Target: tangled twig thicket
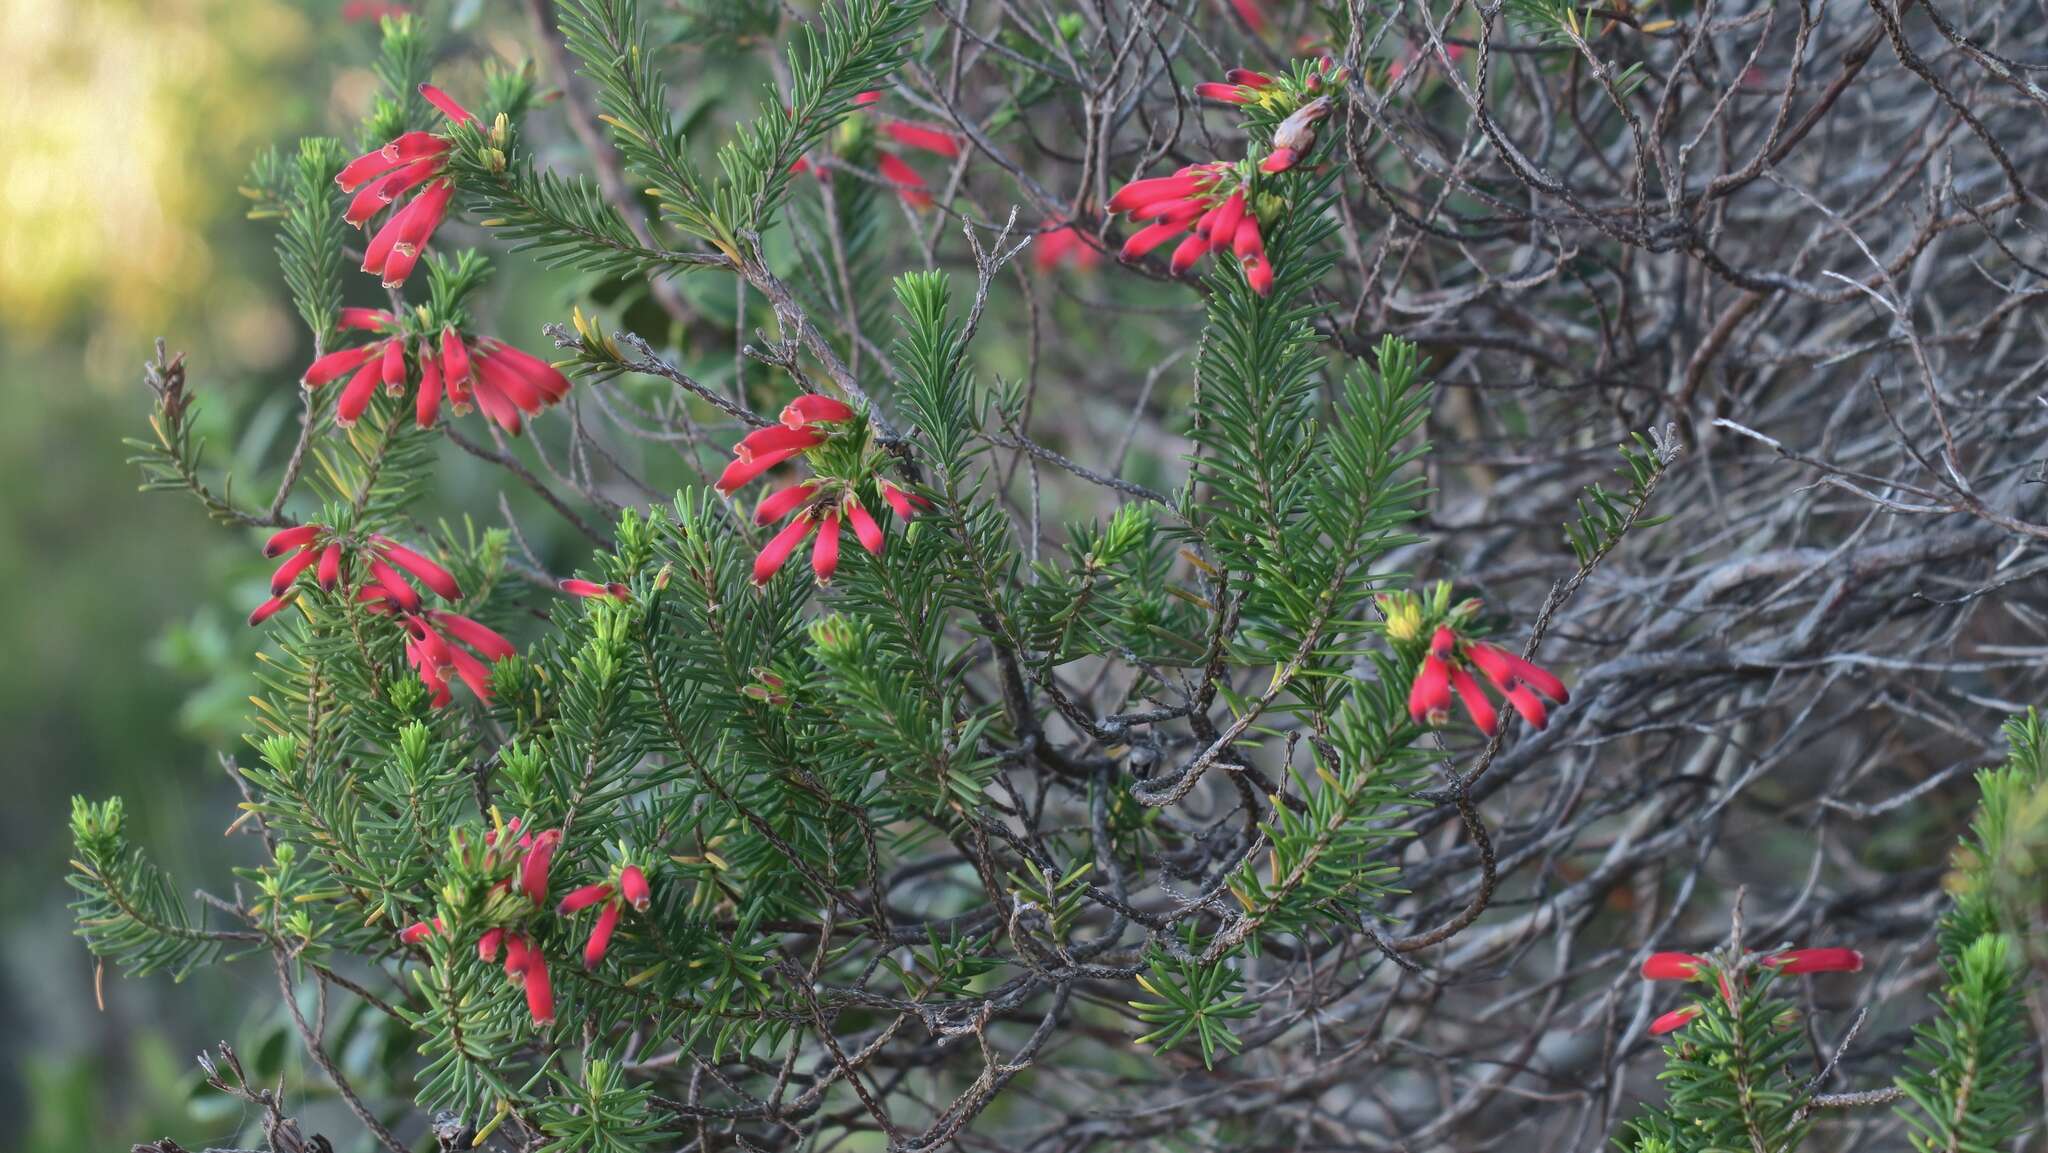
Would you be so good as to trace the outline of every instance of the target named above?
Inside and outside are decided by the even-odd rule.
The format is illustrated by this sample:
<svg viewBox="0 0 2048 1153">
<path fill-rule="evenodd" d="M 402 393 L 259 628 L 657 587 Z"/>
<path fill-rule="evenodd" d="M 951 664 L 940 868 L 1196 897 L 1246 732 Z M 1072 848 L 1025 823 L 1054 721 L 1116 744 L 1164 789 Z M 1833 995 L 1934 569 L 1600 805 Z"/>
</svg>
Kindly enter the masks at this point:
<svg viewBox="0 0 2048 1153">
<path fill-rule="evenodd" d="M 1115 252 L 1109 194 L 1123 182 L 1246 150 L 1236 119 L 1203 109 L 1191 86 L 1235 65 L 1281 73 L 1303 39 L 1335 60 L 1317 175 L 1296 175 L 1327 255 L 1281 238 L 1314 327 L 1299 356 L 1386 363 L 1389 335 L 1418 348 L 1436 389 L 1403 446 L 1427 439 L 1427 510 L 1371 564 L 1455 581 L 1570 679 L 1572 699 L 1542 731 L 1422 740 L 1437 759 L 1402 765 L 1353 866 L 1392 869 L 1400 887 L 1328 919 L 1241 917 L 1242 867 L 1330 794 L 1292 772 L 1344 756 L 1313 693 L 1288 684 L 1318 645 L 1254 661 L 1235 567 L 1195 528 L 1177 579 L 1200 660 L 1112 650 L 1054 663 L 1066 636 L 1019 636 L 978 600 L 933 643 L 975 670 L 945 707 L 1004 717 L 977 779 L 1000 804 L 882 848 L 861 814 L 833 811 L 828 852 L 748 812 L 767 854 L 785 851 L 826 903 L 759 922 L 758 988 L 725 1008 L 772 1018 L 780 1031 L 737 1048 L 680 1000 L 636 1022 L 585 1019 L 553 1106 L 454 1118 L 512 1146 L 617 1113 L 688 1148 L 825 1148 L 879 1132 L 896 1148 L 1595 1149 L 1654 1091 L 1647 955 L 1720 942 L 1741 891 L 1755 948 L 1826 941 L 1864 950 L 1868 979 L 1806 988 L 1802 1026 L 1826 1105 L 1890 1084 L 1918 996 L 1932 987 L 1943 872 L 2004 718 L 2045 697 L 2043 319 L 2044 23 L 2030 5 L 1720 0 L 1670 10 L 1511 0 L 1496 4 L 1090 3 L 1060 15 L 1027 0 L 940 0 L 878 106 L 957 140 L 946 176 L 913 195 L 874 144 L 804 143 L 814 182 L 789 176 L 773 132 L 742 139 L 733 199 L 703 193 L 644 123 L 668 97 L 636 70 L 630 4 L 529 4 L 544 82 L 564 86 L 559 115 L 533 115 L 524 144 L 595 181 L 528 175 L 480 130 L 457 142 L 455 167 L 507 235 L 646 291 L 618 305 L 625 333 L 588 318 L 549 331 L 587 381 L 527 443 L 444 433 L 626 562 L 611 578 L 692 580 L 709 505 L 684 510 L 678 539 L 603 528 L 624 509 L 667 497 L 679 455 L 702 482 L 731 440 L 774 419 L 767 382 L 838 390 L 871 414 L 878 451 L 948 507 L 965 507 L 931 441 L 967 339 L 1021 346 L 979 427 L 950 434 L 975 455 L 989 513 L 951 523 L 970 559 L 1010 538 L 1026 573 L 1060 553 L 1055 524 L 1124 506 L 1189 511 L 1190 477 L 1227 487 L 1203 376 L 1239 351 L 1191 347 L 1199 303 L 1136 278 L 1168 279 L 1163 258 L 1085 278 L 1029 275 L 1017 243 Z M 305 442 L 266 512 L 239 513 L 188 466 L 183 366 L 165 363 L 157 478 L 246 523 L 281 524 Z M 963 267 L 976 286 L 953 330 L 925 288 L 902 293 L 911 336 L 899 343 L 880 269 Z M 789 35 L 775 4 L 683 4 L 687 44 Z M 1811 1148 L 1861 1149 L 1905 1139 L 1890 1111 L 1834 1107 L 1814 1114 Z M 1614 474 L 1614 445 L 1649 428 L 1647 483 L 1594 506 L 1577 556 L 1562 537 Z M 419 1021 L 409 982 L 379 997 L 362 973 L 309 958 L 309 979 Z M 214 945 L 288 951 L 263 914 L 223 901 L 240 927 Z M 474 769 L 480 804 L 538 793 L 526 778 L 494 761 Z M 1226 270 L 1210 278 L 1212 325 L 1258 307 Z M 709 772 L 705 806 L 747 813 L 761 790 Z M 514 574 L 553 585 L 509 510 Z M 1133 1036 L 1195 1036 L 1202 1048 L 1133 1060 Z M 793 180 L 786 243 L 771 251 L 758 234 Z M 730 272 L 737 300 L 702 290 L 678 269 Z M 1052 588 L 1091 597 L 1092 553 Z M 675 831 L 620 820 L 603 828 L 647 843 Z M 857 644 L 825 631 L 827 680 Z M 1876 1023 L 1847 1045 L 1841 1023 L 1868 1009 Z M 607 379 L 667 381 L 673 393 L 610 387 Z M 850 587 L 861 603 L 888 604 L 887 585 Z M 368 1125 L 375 1112 L 321 1059 Z M 915 950 L 893 993 L 872 986 Z M 657 74 L 687 51 L 653 43 Z M 887 712 L 893 685 L 860 698 Z"/>
</svg>

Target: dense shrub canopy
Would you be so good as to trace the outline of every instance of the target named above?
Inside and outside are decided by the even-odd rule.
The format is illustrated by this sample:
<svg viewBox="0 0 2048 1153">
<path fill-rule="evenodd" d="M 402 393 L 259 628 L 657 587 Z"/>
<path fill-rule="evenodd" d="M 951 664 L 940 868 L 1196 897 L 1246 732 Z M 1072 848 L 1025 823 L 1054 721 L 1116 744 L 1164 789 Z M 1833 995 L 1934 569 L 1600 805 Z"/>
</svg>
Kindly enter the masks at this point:
<svg viewBox="0 0 2048 1153">
<path fill-rule="evenodd" d="M 359 127 L 260 157 L 247 183 L 312 343 L 300 434 L 261 505 L 215 476 L 193 431 L 202 370 L 158 349 L 145 477 L 196 498 L 275 561 L 248 746 L 230 760 L 250 859 L 234 889 L 186 900 L 125 835 L 119 800 L 76 804 L 79 932 L 124 971 L 182 976 L 235 957 L 273 970 L 293 1033 L 372 1143 L 401 1148 L 1474 1148 L 1511 1140 L 1652 1150 L 2011 1146 L 2038 1118 L 2026 983 L 2041 963 L 2039 861 L 2048 815 L 2038 722 L 1997 723 L 2038 692 L 2031 633 L 2036 517 L 2032 202 L 2034 86 L 1980 30 L 1907 6 L 1618 12 L 1536 1 L 1438 10 L 1302 3 L 1028 6 L 829 0 L 822 5 L 534 3 L 534 65 L 495 60 L 454 21 L 388 16 L 374 58 L 383 91 Z M 224 1050 L 206 1064 L 272 1149 L 308 1147 L 292 1094 Z M 569 269 L 544 333 L 500 328 L 495 285 Z M 434 525 L 446 449 L 498 468 L 503 490 Z M 758 104 L 713 93 L 705 73 L 767 79 Z"/>
</svg>

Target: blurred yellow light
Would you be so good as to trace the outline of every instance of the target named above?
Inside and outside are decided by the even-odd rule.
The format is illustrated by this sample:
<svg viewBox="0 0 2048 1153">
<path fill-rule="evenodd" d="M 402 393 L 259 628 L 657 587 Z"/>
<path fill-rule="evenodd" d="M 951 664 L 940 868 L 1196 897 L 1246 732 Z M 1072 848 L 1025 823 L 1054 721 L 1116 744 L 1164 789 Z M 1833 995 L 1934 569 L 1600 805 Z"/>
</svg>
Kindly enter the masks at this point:
<svg viewBox="0 0 2048 1153">
<path fill-rule="evenodd" d="M 8 67 L 0 71 L 0 334 L 35 339 L 76 318 L 92 328 L 139 332 L 180 313 L 202 308 L 212 265 L 203 229 L 234 206 L 231 190 L 263 135 L 273 129 L 278 105 L 260 77 L 265 65 L 302 46 L 305 30 L 296 12 L 268 0 L 0 0 L 0 26 L 9 29 Z"/>
</svg>

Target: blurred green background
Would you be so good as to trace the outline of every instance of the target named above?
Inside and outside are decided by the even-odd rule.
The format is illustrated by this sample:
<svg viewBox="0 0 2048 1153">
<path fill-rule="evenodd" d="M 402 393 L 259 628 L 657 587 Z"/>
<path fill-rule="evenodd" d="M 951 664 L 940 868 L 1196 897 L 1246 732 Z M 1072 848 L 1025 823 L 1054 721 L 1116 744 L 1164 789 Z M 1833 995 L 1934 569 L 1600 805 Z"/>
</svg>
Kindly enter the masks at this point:
<svg viewBox="0 0 2048 1153">
<path fill-rule="evenodd" d="M 253 637 L 239 619 L 262 593 L 252 535 L 209 524 L 195 502 L 139 492 L 122 438 L 148 435 L 141 369 L 158 334 L 186 355 L 214 465 L 247 475 L 296 428 L 295 381 L 308 349 L 277 277 L 269 227 L 246 220 L 237 187 L 259 147 L 351 124 L 374 94 L 372 6 L 327 0 L 0 0 L 10 51 L 0 81 L 0 262 L 0 578 L 10 592 L 0 603 L 0 823 L 8 850 L 0 885 L 0 1150 L 125 1149 L 132 1141 L 174 1133 L 192 1147 L 231 1142 L 244 1119 L 231 1113 L 208 1122 L 191 1055 L 220 1038 L 259 1046 L 278 1004 L 268 966 L 241 964 L 184 984 L 107 976 L 96 1004 L 94 963 L 69 931 L 65 822 L 70 794 L 125 795 L 138 838 L 184 889 L 223 883 L 244 847 L 220 834 L 232 812 L 232 790 L 214 752 L 238 745 Z M 517 11 L 488 14 L 517 28 Z"/>
</svg>

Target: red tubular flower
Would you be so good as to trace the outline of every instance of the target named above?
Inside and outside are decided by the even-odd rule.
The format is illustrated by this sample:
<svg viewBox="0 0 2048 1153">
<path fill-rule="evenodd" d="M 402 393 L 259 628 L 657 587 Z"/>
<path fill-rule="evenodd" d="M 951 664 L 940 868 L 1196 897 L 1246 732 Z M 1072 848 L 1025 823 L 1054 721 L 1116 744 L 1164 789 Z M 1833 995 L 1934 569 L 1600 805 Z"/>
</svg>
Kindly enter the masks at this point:
<svg viewBox="0 0 2048 1153">
<path fill-rule="evenodd" d="M 559 902 L 556 909 L 558 915 L 567 916 L 610 898 L 614 889 L 609 883 L 599 883 L 581 887 L 572 891 Z"/>
<path fill-rule="evenodd" d="M 810 482 L 803 482 L 784 488 L 762 501 L 757 508 L 754 518 L 756 525 L 766 525 L 778 522 L 812 498 L 818 487 Z"/>
<path fill-rule="evenodd" d="M 1645 959 L 1640 973 L 1646 980 L 1692 980 L 1707 963 L 1705 958 L 1693 954 L 1678 952 L 1658 952 Z"/>
<path fill-rule="evenodd" d="M 556 403 L 567 395 L 570 385 L 569 379 L 551 364 L 520 349 L 491 338 L 485 337 L 480 342 L 480 357 L 495 364 L 503 366 L 511 375 L 523 381 L 539 394 L 546 405 Z"/>
<path fill-rule="evenodd" d="M 813 571 L 819 584 L 829 584 L 836 571 L 839 559 L 840 533 L 840 518 L 836 512 L 826 511 L 820 520 L 817 536 L 813 546 L 811 561 Z"/>
<path fill-rule="evenodd" d="M 775 452 L 756 455 L 750 460 L 735 458 L 723 471 L 714 486 L 721 494 L 729 496 L 735 491 L 776 466 L 803 453 L 807 449 L 800 447 L 793 447 Z"/>
<path fill-rule="evenodd" d="M 1649 1033 L 1659 1035 L 1675 1031 L 1700 1016 L 1703 1011 L 1698 1005 L 1689 1005 L 1662 1015 L 1653 1020 L 1649 1027 Z"/>
<path fill-rule="evenodd" d="M 452 202 L 454 187 L 453 182 L 443 179 L 431 184 L 388 222 L 383 231 L 395 231 L 395 235 L 387 250 L 387 256 L 374 268 L 366 261 L 364 271 L 381 274 L 383 287 L 390 288 L 402 286 L 422 255 L 427 244 L 446 216 Z"/>
<path fill-rule="evenodd" d="M 891 120 L 882 124 L 882 131 L 898 144 L 948 158 L 960 156 L 961 143 L 952 133 L 936 127 L 900 120 Z"/>
<path fill-rule="evenodd" d="M 504 971 L 509 978 L 516 982 L 523 981 L 527 971 L 531 950 L 528 942 L 523 936 L 508 932 L 504 936 L 506 958 L 504 964 Z"/>
<path fill-rule="evenodd" d="M 1191 233 L 1181 241 L 1172 253 L 1169 263 L 1170 272 L 1174 275 L 1182 275 L 1189 271 L 1199 259 L 1209 251 L 1209 241 L 1200 233 Z"/>
<path fill-rule="evenodd" d="M 1451 683 L 1471 720 L 1484 734 L 1491 735 L 1498 726 L 1498 713 L 1476 680 L 1463 666 L 1456 666 L 1450 672 Z"/>
<path fill-rule="evenodd" d="M 398 936 L 401 942 L 407 945 L 415 945 L 432 936 L 436 926 L 425 921 L 420 921 L 412 924 L 403 929 Z"/>
<path fill-rule="evenodd" d="M 369 567 L 373 578 L 391 602 L 402 611 L 415 614 L 422 607 L 419 595 L 396 570 L 379 558 L 372 556 L 369 560 Z"/>
<path fill-rule="evenodd" d="M 1189 220 L 1165 220 L 1150 225 L 1129 237 L 1119 251 L 1119 259 L 1127 262 L 1139 259 L 1162 244 L 1188 230 Z"/>
<path fill-rule="evenodd" d="M 301 379 L 302 385 L 309 389 L 318 388 L 360 368 L 367 362 L 377 357 L 381 351 L 378 345 L 373 344 L 368 346 L 338 350 L 319 357 L 307 369 Z"/>
<path fill-rule="evenodd" d="M 1262 35 L 1266 29 L 1267 19 L 1260 0 L 1231 0 L 1232 6 L 1238 16 L 1254 35 Z"/>
<path fill-rule="evenodd" d="M 850 405 L 831 397 L 815 393 L 804 393 L 787 404 L 780 414 L 780 421 L 785 427 L 796 428 L 815 423 L 838 423 L 852 420 L 857 413 Z"/>
<path fill-rule="evenodd" d="M 474 650 L 485 659 L 494 663 L 516 653 L 516 647 L 499 633 L 468 617 L 453 612 L 431 609 L 426 612 L 427 618 L 446 633 Z"/>
<path fill-rule="evenodd" d="M 530 1015 L 536 1025 L 545 1026 L 553 1024 L 555 1020 L 555 1004 L 550 975 L 544 957 L 538 949 L 530 949 L 523 973 L 525 993 Z"/>
<path fill-rule="evenodd" d="M 913 519 L 918 508 L 929 507 L 931 502 L 924 498 L 908 492 L 884 480 L 878 484 L 881 496 L 891 507 L 901 519 L 907 522 Z"/>
<path fill-rule="evenodd" d="M 1788 975 L 1825 972 L 1854 972 L 1862 970 L 1864 958 L 1858 950 L 1845 948 L 1805 948 L 1780 953 L 1764 958 L 1763 962 Z"/>
<path fill-rule="evenodd" d="M 846 521 L 850 524 L 860 545 L 871 554 L 880 555 L 884 547 L 884 536 L 881 527 L 858 500 L 849 495 L 842 506 Z"/>
<path fill-rule="evenodd" d="M 263 555 L 267 558 L 274 558 L 309 545 L 324 531 L 324 526 L 310 523 L 280 530 L 272 535 L 263 546 Z"/>
<path fill-rule="evenodd" d="M 394 315 L 385 310 L 357 307 L 345 307 L 340 309 L 337 325 L 341 330 L 382 331 L 395 325 L 396 321 Z"/>
<path fill-rule="evenodd" d="M 384 559 L 413 576 L 442 599 L 454 601 L 462 598 L 461 590 L 452 575 L 432 560 L 383 536 L 372 536 L 373 547 Z"/>
<path fill-rule="evenodd" d="M 1252 94 L 1235 84 L 1211 81 L 1199 83 L 1194 88 L 1195 94 L 1200 98 L 1239 105 L 1251 103 L 1255 98 Z"/>
<path fill-rule="evenodd" d="M 808 515 L 802 515 L 793 520 L 765 545 L 757 556 L 753 569 L 753 582 L 757 585 L 765 584 L 782 566 L 793 552 L 816 527 L 816 522 Z"/>
<path fill-rule="evenodd" d="M 352 426 L 366 410 L 381 380 L 381 357 L 372 357 L 362 364 L 343 389 L 336 403 L 336 422 L 343 427 Z M 372 352 L 381 354 L 381 347 L 373 346 Z"/>
<path fill-rule="evenodd" d="M 428 83 L 421 83 L 418 88 L 420 95 L 452 121 L 459 124 L 476 122 L 476 117 L 463 106 L 438 87 Z"/>
<path fill-rule="evenodd" d="M 491 928 L 480 935 L 477 944 L 478 958 L 487 963 L 493 962 L 506 935 L 503 928 Z"/>
<path fill-rule="evenodd" d="M 1443 724 L 1449 717 L 1451 698 L 1449 665 L 1432 653 L 1425 657 L 1411 686 L 1408 702 L 1411 717 L 1416 723 L 1434 726 Z"/>
<path fill-rule="evenodd" d="M 739 461 L 750 462 L 758 455 L 799 452 L 823 443 L 827 437 L 823 431 L 807 426 L 791 427 L 779 424 L 757 429 L 738 442 L 733 451 Z"/>
<path fill-rule="evenodd" d="M 643 871 L 636 865 L 628 864 L 621 869 L 619 884 L 621 897 L 637 911 L 643 912 L 649 907 L 651 900 L 650 886 Z"/>
<path fill-rule="evenodd" d="M 1146 205 L 1165 200 L 1183 199 L 1206 190 L 1216 182 L 1216 174 L 1206 169 L 1185 169 L 1173 176 L 1137 180 L 1126 185 L 1113 195 L 1106 209 L 1112 214 L 1127 214 Z"/>
<path fill-rule="evenodd" d="M 1101 255 L 1096 248 L 1089 244 L 1083 232 L 1072 224 L 1050 229 L 1040 235 L 1031 253 L 1035 266 L 1042 271 L 1048 271 L 1063 263 L 1070 263 L 1082 269 L 1091 269 L 1100 263 Z"/>
<path fill-rule="evenodd" d="M 342 168 L 336 178 L 336 182 L 344 192 L 353 192 L 361 185 L 402 165 L 422 158 L 441 156 L 451 148 L 450 141 L 425 131 L 412 131 L 400 135 L 379 148 L 356 158 Z"/>
<path fill-rule="evenodd" d="M 587 969 L 594 969 L 602 960 L 621 914 L 621 902 L 612 899 L 604 904 L 587 940 L 583 954 L 583 963 Z"/>
<path fill-rule="evenodd" d="M 249 611 L 249 627 L 254 628 L 273 617 L 288 604 L 292 603 L 292 597 L 272 597 Z"/>
<path fill-rule="evenodd" d="M 1518 656 L 1492 645 L 1475 643 L 1467 646 L 1466 656 L 1489 680 L 1504 691 L 1513 683 L 1525 684 L 1547 698 L 1561 704 L 1569 701 L 1569 694 L 1563 682 L 1553 674 Z"/>
<path fill-rule="evenodd" d="M 442 367 L 445 379 L 450 390 L 450 399 L 460 412 L 466 406 L 467 390 L 473 379 L 473 366 L 466 346 L 456 328 L 451 325 L 444 328 L 441 335 Z"/>
<path fill-rule="evenodd" d="M 339 544 L 329 544 L 320 553 L 316 578 L 323 590 L 331 592 L 340 584 L 343 554 Z"/>
<path fill-rule="evenodd" d="M 1539 730 L 1547 728 L 1547 706 L 1527 685 L 1515 684 L 1504 692 L 1504 698 L 1527 723 Z"/>
<path fill-rule="evenodd" d="M 1231 84 L 1256 89 L 1264 89 L 1272 86 L 1276 81 L 1273 77 L 1264 73 L 1244 68 L 1233 68 L 1226 72 L 1225 79 Z"/>
<path fill-rule="evenodd" d="M 900 199 L 913 208 L 922 209 L 931 207 L 935 202 L 927 184 L 916 170 L 896 155 L 885 151 L 879 153 L 877 163 L 880 174 L 895 187 Z"/>
<path fill-rule="evenodd" d="M 620 600 L 631 599 L 631 589 L 624 584 L 615 582 L 603 584 L 575 578 L 560 581 L 560 588 L 567 594 L 581 598 L 606 598 Z"/>
<path fill-rule="evenodd" d="M 401 395 L 406 379 L 406 345 L 404 339 L 392 338 L 383 343 L 380 361 L 380 379 L 388 395 Z"/>
<path fill-rule="evenodd" d="M 436 424 L 443 391 L 443 386 L 437 361 L 423 342 L 418 354 L 420 372 L 420 380 L 415 401 L 417 427 L 424 429 L 431 428 Z"/>
<path fill-rule="evenodd" d="M 1297 151 L 1290 148 L 1274 148 L 1260 164 L 1260 171 L 1270 174 L 1282 173 L 1292 168 L 1299 158 Z"/>
<path fill-rule="evenodd" d="M 547 877 L 552 858 L 561 840 L 561 832 L 554 828 L 536 834 L 521 863 L 519 881 L 520 890 L 538 907 L 546 904 Z"/>
<path fill-rule="evenodd" d="M 438 153 L 409 163 L 367 183 L 355 194 L 343 217 L 345 222 L 359 229 L 373 216 L 396 201 L 398 197 L 434 176 L 442 168 L 443 158 Z"/>
<path fill-rule="evenodd" d="M 1246 202 L 1242 189 L 1238 189 L 1218 207 L 1210 220 L 1208 234 L 1211 251 L 1219 252 L 1229 249 L 1233 246 L 1239 226 L 1245 218 Z"/>
<path fill-rule="evenodd" d="M 269 587 L 273 596 L 280 595 L 295 582 L 298 575 L 313 565 L 318 559 L 316 551 L 309 545 L 303 547 L 289 558 L 274 571 Z"/>
</svg>

